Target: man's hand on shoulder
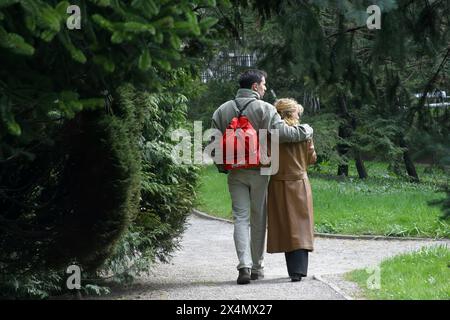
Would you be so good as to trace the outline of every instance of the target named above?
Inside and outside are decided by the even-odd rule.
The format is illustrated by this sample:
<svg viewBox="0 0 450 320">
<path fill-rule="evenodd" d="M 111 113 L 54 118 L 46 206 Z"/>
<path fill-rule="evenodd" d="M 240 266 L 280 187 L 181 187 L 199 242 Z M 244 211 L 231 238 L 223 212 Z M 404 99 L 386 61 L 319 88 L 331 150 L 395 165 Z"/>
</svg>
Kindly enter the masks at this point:
<svg viewBox="0 0 450 320">
<path fill-rule="evenodd" d="M 313 137 L 313 129 L 310 125 L 306 124 L 301 124 L 297 126 L 302 127 L 305 133 L 306 137 L 306 139 L 312 139 Z"/>
</svg>

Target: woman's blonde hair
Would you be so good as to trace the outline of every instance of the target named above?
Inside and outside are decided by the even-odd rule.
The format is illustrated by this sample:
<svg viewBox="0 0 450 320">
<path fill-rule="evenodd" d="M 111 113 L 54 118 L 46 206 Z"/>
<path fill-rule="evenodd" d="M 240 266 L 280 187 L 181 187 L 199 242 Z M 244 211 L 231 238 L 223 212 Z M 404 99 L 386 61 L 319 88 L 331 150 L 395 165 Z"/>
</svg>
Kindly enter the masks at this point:
<svg viewBox="0 0 450 320">
<path fill-rule="evenodd" d="M 284 98 L 280 99 L 275 102 L 275 106 L 282 119 L 289 125 L 291 126 L 295 125 L 299 123 L 299 121 L 293 117 L 294 113 L 298 112 L 300 116 L 301 115 L 303 114 L 304 109 L 296 100 L 289 98 Z"/>
</svg>

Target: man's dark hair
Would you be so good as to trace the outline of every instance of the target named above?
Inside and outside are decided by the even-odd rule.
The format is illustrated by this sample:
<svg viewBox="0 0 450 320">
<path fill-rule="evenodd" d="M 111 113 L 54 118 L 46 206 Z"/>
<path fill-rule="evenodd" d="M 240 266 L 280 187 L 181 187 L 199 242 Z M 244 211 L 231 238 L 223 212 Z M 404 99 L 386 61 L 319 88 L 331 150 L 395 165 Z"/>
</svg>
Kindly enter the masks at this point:
<svg viewBox="0 0 450 320">
<path fill-rule="evenodd" d="M 241 74 L 239 78 L 239 82 L 240 88 L 251 89 L 252 84 L 255 83 L 259 83 L 261 82 L 263 77 L 267 79 L 267 74 L 265 71 L 254 69 L 249 69 L 251 70 L 247 70 Z"/>
</svg>

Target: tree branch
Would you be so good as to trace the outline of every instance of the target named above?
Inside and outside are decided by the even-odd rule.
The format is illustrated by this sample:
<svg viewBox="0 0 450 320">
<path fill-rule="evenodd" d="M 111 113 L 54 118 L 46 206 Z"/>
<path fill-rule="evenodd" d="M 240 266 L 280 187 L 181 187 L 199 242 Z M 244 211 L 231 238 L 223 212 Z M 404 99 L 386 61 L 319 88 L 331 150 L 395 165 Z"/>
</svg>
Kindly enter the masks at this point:
<svg viewBox="0 0 450 320">
<path fill-rule="evenodd" d="M 365 24 L 364 26 L 360 26 L 348 29 L 342 32 L 337 32 L 328 36 L 327 39 L 329 39 L 330 38 L 341 34 L 350 32 L 354 32 L 367 27 Z"/>
<path fill-rule="evenodd" d="M 424 91 L 418 104 L 417 109 L 421 109 L 424 106 L 428 92 L 431 90 L 432 86 L 435 81 L 441 70 L 445 65 L 446 64 L 450 54 L 450 47 L 448 47 L 446 53 L 437 70 L 432 77 L 428 82 L 425 87 Z"/>
</svg>

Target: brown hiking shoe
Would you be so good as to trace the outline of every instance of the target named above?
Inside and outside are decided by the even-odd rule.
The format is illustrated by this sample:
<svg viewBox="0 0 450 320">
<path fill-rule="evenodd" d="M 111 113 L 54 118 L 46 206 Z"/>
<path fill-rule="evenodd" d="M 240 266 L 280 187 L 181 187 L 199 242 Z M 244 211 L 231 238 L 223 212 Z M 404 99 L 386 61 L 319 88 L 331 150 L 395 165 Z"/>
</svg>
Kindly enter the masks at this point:
<svg viewBox="0 0 450 320">
<path fill-rule="evenodd" d="M 237 279 L 237 284 L 249 284 L 250 282 L 251 273 L 250 268 L 242 268 L 240 269 L 239 270 L 239 275 Z"/>
</svg>

